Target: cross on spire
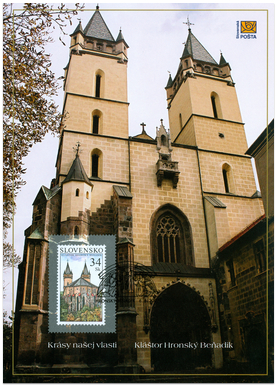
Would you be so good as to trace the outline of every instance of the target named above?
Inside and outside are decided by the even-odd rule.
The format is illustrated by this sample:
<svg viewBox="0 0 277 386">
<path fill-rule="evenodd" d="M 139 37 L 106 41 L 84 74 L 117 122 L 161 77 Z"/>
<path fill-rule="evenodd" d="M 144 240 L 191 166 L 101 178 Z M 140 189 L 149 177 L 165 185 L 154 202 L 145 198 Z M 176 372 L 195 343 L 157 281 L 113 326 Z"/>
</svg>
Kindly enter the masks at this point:
<svg viewBox="0 0 277 386">
<path fill-rule="evenodd" d="M 192 31 L 191 30 L 190 26 L 193 25 L 194 25 L 194 23 L 190 23 L 189 19 L 189 15 L 187 18 L 187 22 L 183 22 L 183 24 L 187 24 L 188 26 L 188 31 Z"/>
<path fill-rule="evenodd" d="M 73 149 L 76 153 L 76 157 L 79 153 L 79 151 L 80 145 L 81 147 L 79 140 L 73 148 Z"/>
</svg>

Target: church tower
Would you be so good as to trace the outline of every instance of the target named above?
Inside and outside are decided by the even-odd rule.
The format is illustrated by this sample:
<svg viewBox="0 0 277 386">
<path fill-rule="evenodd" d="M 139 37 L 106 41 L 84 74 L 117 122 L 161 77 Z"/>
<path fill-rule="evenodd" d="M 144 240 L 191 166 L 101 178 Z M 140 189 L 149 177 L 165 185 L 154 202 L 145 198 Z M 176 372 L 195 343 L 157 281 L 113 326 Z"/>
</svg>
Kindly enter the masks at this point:
<svg viewBox="0 0 277 386">
<path fill-rule="evenodd" d="M 73 274 L 69 266 L 69 264 L 67 261 L 67 265 L 63 275 L 64 283 L 64 287 L 65 287 L 70 284 L 72 283 L 73 275 Z"/>
<path fill-rule="evenodd" d="M 82 278 L 88 281 L 89 283 L 90 281 L 90 277 L 91 279 L 90 271 L 89 273 L 86 263 L 86 261 L 82 272 L 81 277 Z"/>
<path fill-rule="evenodd" d="M 201 178 L 201 187 L 206 210 L 205 216 L 208 229 L 210 257 L 214 257 L 219 247 L 237 234 L 242 228 L 247 226 L 263 212 L 261 200 L 255 200 L 256 186 L 250 157 L 245 154 L 248 147 L 235 88 L 235 84 L 231 75 L 231 68 L 221 52 L 218 64 L 193 34 L 188 20 L 188 35 L 177 72 L 173 80 L 170 74 L 166 88 L 169 120 L 173 143 L 188 146 L 193 146 L 197 148 L 198 165 Z M 240 221 L 235 220 L 240 217 Z"/>
</svg>

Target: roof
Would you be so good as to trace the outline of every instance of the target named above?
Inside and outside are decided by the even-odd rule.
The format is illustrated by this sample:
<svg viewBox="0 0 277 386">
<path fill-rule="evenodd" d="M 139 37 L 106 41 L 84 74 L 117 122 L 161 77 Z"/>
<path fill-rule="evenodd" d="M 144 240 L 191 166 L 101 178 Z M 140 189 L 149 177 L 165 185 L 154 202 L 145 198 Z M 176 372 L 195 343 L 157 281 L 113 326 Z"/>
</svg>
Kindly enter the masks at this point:
<svg viewBox="0 0 277 386">
<path fill-rule="evenodd" d="M 216 208 L 226 208 L 226 205 L 219 200 L 218 198 L 210 196 L 205 196 L 205 199 L 210 203 Z"/>
<path fill-rule="evenodd" d="M 76 156 L 68 173 L 63 183 L 66 183 L 72 181 L 78 181 L 85 182 L 90 185 L 92 185 L 85 171 L 81 161 L 78 154 L 76 154 Z"/>
<path fill-rule="evenodd" d="M 41 187 L 33 203 L 34 206 L 38 198 L 41 194 L 42 193 L 47 201 L 53 198 L 61 189 L 62 188 L 58 185 L 57 185 L 51 189 L 46 188 L 48 187 L 42 186 Z"/>
<path fill-rule="evenodd" d="M 74 31 L 71 35 L 71 36 L 77 34 L 79 32 L 84 33 L 81 23 L 81 22 L 80 20 L 78 25 Z"/>
<path fill-rule="evenodd" d="M 165 88 L 168 88 L 172 86 L 173 82 L 171 75 L 172 74 L 169 74 L 169 78 L 167 84 Z"/>
<path fill-rule="evenodd" d="M 89 21 L 87 25 L 84 30 L 84 36 L 100 39 L 114 42 L 114 39 L 106 24 L 99 11 L 97 7 L 95 12 Z"/>
<path fill-rule="evenodd" d="M 68 287 L 87 286 L 92 287 L 97 287 L 97 286 L 91 283 L 84 279 L 85 278 L 80 277 L 80 278 L 74 281 L 70 284 L 65 287 L 69 288 Z"/>
<path fill-rule="evenodd" d="M 192 33 L 189 29 L 189 32 L 185 46 L 182 56 L 182 59 L 187 57 L 191 55 L 194 60 L 197 60 L 209 63 L 216 64 L 217 66 L 217 63 L 209 53 L 197 39 Z"/>
<path fill-rule="evenodd" d="M 64 274 L 71 275 L 73 274 L 69 266 L 69 265 L 68 261 L 67 264 L 66 268 L 64 272 Z"/>
<path fill-rule="evenodd" d="M 28 239 L 41 240 L 45 239 L 44 238 L 42 234 L 41 233 L 37 227 L 35 230 L 35 232 L 34 230 L 30 236 L 28 236 Z"/>
<path fill-rule="evenodd" d="M 226 61 L 222 54 L 221 52 L 219 65 L 224 65 L 228 63 Z"/>
<path fill-rule="evenodd" d="M 132 194 L 130 192 L 127 187 L 121 186 L 117 186 L 115 185 L 113 186 L 114 190 L 118 196 L 119 197 L 128 198 L 132 198 Z"/>
<path fill-rule="evenodd" d="M 85 261 L 85 265 L 82 272 L 82 275 L 90 275 L 90 272 L 89 272 Z"/>
</svg>

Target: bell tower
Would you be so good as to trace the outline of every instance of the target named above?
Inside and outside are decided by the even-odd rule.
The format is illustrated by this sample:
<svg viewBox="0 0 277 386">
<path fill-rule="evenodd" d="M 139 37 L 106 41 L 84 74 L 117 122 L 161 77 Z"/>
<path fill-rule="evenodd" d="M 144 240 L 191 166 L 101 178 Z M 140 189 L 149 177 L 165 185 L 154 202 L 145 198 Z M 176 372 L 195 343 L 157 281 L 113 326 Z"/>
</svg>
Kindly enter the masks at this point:
<svg viewBox="0 0 277 386">
<path fill-rule="evenodd" d="M 209 251 L 211 259 L 215 256 L 218 249 L 226 242 L 263 213 L 263 209 L 256 193 L 256 185 L 250 158 L 245 154 L 248 147 L 234 83 L 231 74 L 231 68 L 221 52 L 219 64 L 192 33 L 191 24 L 188 19 L 188 34 L 184 49 L 181 56 L 178 70 L 174 78 L 170 74 L 166 87 L 169 121 L 172 143 L 185 147 L 192 147 L 196 149 L 206 223 L 209 241 Z M 240 218 L 240 228 L 238 227 L 236 218 Z"/>
<path fill-rule="evenodd" d="M 61 138 L 57 161 L 57 179 L 56 183 L 60 184 L 65 178 L 74 159 L 72 148 L 79 140 L 82 147 L 81 161 L 89 178 L 112 179 L 108 174 L 108 170 L 104 168 L 103 163 L 104 158 L 103 147 L 95 137 L 106 136 L 113 137 L 128 138 L 128 113 L 127 90 L 127 54 L 128 46 L 120 29 L 116 40 L 112 35 L 103 18 L 97 6 L 95 11 L 85 28 L 79 23 L 71 36 L 69 61 L 65 68 L 64 81 L 64 103 L 63 107 L 64 119 L 61 126 Z"/>
<path fill-rule="evenodd" d="M 230 65 L 226 61 L 221 52 L 219 64 L 214 59 L 194 35 L 190 29 L 191 24 L 188 21 L 188 35 L 180 61 L 179 68 L 173 80 L 170 74 L 166 89 L 169 118 L 172 140 L 178 143 L 195 146 L 211 150 L 222 151 L 244 154 L 247 149 L 247 144 L 234 83 L 232 78 Z"/>
</svg>

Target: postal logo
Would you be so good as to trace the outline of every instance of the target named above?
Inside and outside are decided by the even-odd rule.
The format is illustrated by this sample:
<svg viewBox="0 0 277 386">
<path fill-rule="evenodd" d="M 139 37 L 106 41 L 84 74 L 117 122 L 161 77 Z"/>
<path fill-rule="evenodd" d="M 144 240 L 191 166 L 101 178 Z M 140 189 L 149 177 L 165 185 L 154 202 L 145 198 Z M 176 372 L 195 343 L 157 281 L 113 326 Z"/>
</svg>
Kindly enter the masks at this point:
<svg viewBox="0 0 277 386">
<path fill-rule="evenodd" d="M 257 31 L 257 22 L 255 21 L 241 21 L 241 33 L 249 34 L 256 33 Z"/>
<path fill-rule="evenodd" d="M 236 21 L 237 29 L 236 39 L 257 39 L 257 21 Z"/>
</svg>

